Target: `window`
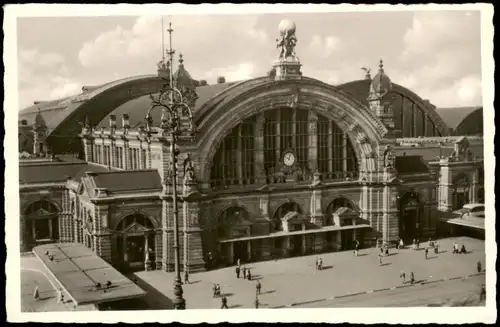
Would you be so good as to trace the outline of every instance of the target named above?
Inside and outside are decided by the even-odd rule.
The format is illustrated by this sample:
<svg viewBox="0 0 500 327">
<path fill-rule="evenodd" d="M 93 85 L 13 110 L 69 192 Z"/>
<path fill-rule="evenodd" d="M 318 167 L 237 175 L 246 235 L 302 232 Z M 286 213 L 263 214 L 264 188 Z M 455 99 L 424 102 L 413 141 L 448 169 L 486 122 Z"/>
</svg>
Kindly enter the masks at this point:
<svg viewBox="0 0 500 327">
<path fill-rule="evenodd" d="M 287 108 L 264 111 L 261 117 L 253 116 L 232 129 L 226 137 L 220 144 L 212 161 L 211 180 L 212 187 L 217 188 L 238 185 L 254 184 L 257 177 L 262 177 L 268 183 L 276 183 L 275 174 L 280 173 L 283 169 L 281 161 L 283 153 L 288 150 L 292 150 L 296 155 L 296 161 L 294 169 L 302 171 L 303 178 L 311 177 L 314 172 L 310 170 L 316 166 L 323 178 L 332 180 L 339 179 L 343 180 L 347 177 L 357 177 L 358 167 L 356 153 L 346 133 L 333 121 L 307 110 Z M 257 164 L 264 167 L 263 176 L 255 176 L 257 172 L 255 168 L 256 160 L 263 160 Z M 263 139 L 257 139 L 256 131 L 263 131 Z M 261 152 L 264 157 L 254 155 Z M 310 134 L 315 130 L 316 134 Z"/>
</svg>

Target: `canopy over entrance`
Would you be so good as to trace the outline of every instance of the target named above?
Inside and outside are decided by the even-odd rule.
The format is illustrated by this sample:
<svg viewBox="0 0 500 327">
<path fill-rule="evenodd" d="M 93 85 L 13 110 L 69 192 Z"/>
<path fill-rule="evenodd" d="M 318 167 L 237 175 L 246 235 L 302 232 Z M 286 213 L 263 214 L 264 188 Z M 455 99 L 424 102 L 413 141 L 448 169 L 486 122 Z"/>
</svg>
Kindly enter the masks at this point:
<svg viewBox="0 0 500 327">
<path fill-rule="evenodd" d="M 76 305 L 98 304 L 102 303 L 142 297 L 147 293 L 105 261 L 83 245 L 76 243 L 60 243 L 58 244 L 50 244 L 38 246 L 33 249 L 34 254 L 40 259 L 46 268 L 68 294 Z"/>
</svg>

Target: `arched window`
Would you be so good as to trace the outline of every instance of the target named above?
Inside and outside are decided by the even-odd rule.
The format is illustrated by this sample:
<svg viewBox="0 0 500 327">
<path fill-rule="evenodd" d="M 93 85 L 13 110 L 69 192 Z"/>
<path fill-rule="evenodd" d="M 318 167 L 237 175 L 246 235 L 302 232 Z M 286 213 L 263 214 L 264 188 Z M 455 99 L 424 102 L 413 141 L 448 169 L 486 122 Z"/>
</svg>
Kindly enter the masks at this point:
<svg viewBox="0 0 500 327">
<path fill-rule="evenodd" d="M 469 194 L 470 184 L 469 179 L 466 174 L 459 174 L 453 181 L 453 199 L 452 206 L 453 210 L 457 210 L 462 208 L 465 204 L 469 203 Z"/>
<path fill-rule="evenodd" d="M 282 158 L 285 152 L 291 150 L 295 155 L 296 159 L 291 169 L 302 177 L 296 180 L 306 179 L 312 175 L 314 167 L 322 174 L 322 178 L 330 180 L 352 178 L 356 177 L 358 172 L 357 158 L 354 148 L 346 134 L 336 123 L 314 112 L 300 109 L 284 108 L 271 110 L 250 118 L 233 128 L 219 146 L 214 157 L 211 168 L 211 183 L 214 188 L 225 187 L 233 185 L 243 185 L 254 184 L 260 177 L 268 183 L 278 182 L 274 177 L 284 169 Z"/>
<path fill-rule="evenodd" d="M 26 221 L 25 228 L 25 235 L 27 235 L 29 243 L 34 243 L 41 240 L 59 240 L 59 230 L 58 215 L 59 211 L 55 205 L 49 201 L 41 200 L 42 201 L 37 201 L 30 205 L 25 211 L 25 217 Z"/>
<path fill-rule="evenodd" d="M 326 216 L 325 223 L 326 226 L 330 226 L 333 225 L 333 215 L 339 208 L 344 207 L 354 210 L 355 210 L 355 208 L 352 202 L 346 198 L 342 197 L 333 200 L 328 206 L 325 213 Z"/>
<path fill-rule="evenodd" d="M 282 223 L 281 219 L 287 214 L 290 212 L 295 212 L 302 213 L 302 211 L 300 207 L 297 203 L 293 202 L 287 202 L 278 207 L 273 217 L 272 222 L 272 232 L 276 232 L 281 231 L 283 230 Z"/>
<path fill-rule="evenodd" d="M 120 231 L 124 231 L 125 230 L 133 224 L 136 223 L 141 225 L 148 229 L 153 229 L 154 227 L 150 219 L 141 214 L 133 214 L 128 216 L 121 220 L 116 229 L 116 230 Z"/>
<path fill-rule="evenodd" d="M 401 137 L 417 137 L 421 136 L 423 137 L 442 136 L 439 130 L 430 117 L 419 105 L 410 98 L 394 91 L 386 95 L 392 99 L 391 105 L 395 119 L 395 129 L 401 131 Z"/>
<path fill-rule="evenodd" d="M 232 236 L 231 233 L 232 227 L 238 223 L 248 219 L 248 213 L 245 209 L 241 207 L 235 206 L 236 207 L 231 207 L 223 211 L 219 216 L 217 220 L 217 238 L 228 238 Z"/>
</svg>

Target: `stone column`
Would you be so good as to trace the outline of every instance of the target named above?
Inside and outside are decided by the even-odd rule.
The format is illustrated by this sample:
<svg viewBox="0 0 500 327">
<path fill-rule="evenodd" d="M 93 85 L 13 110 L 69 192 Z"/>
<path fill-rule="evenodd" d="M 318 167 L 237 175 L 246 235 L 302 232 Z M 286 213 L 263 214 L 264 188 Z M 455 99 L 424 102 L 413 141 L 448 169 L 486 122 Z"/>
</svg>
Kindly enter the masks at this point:
<svg viewBox="0 0 500 327">
<path fill-rule="evenodd" d="M 264 184 L 266 181 L 266 176 L 264 162 L 264 128 L 265 118 L 263 113 L 257 114 L 257 118 L 254 127 L 254 176 L 257 184 Z"/>
<path fill-rule="evenodd" d="M 438 211 L 451 211 L 453 206 L 453 187 L 452 172 L 448 159 L 442 159 L 440 162 L 440 167 L 439 190 L 439 196 Z"/>
<path fill-rule="evenodd" d="M 308 113 L 308 133 L 309 131 L 308 138 L 308 167 L 311 173 L 317 172 L 318 168 L 318 164 L 317 133 L 318 117 L 315 111 L 310 110 Z"/>
<path fill-rule="evenodd" d="M 205 264 L 203 252 L 202 231 L 200 224 L 200 220 L 202 219 L 200 207 L 200 203 L 194 198 L 190 199 L 188 198 L 183 204 L 183 218 L 184 254 L 184 266 L 188 268 L 190 272 L 196 272 L 205 270 Z"/>
<path fill-rule="evenodd" d="M 94 162 L 95 159 L 93 153 L 94 152 L 93 145 L 93 138 L 89 136 L 86 136 L 82 138 L 82 139 L 84 150 L 84 160 L 87 162 Z"/>
<path fill-rule="evenodd" d="M 478 169 L 475 169 L 472 175 L 472 183 L 470 189 L 470 193 L 471 193 L 469 197 L 472 200 L 469 202 L 473 203 L 477 203 L 478 201 L 478 173 L 479 175 Z"/>
<path fill-rule="evenodd" d="M 322 212 L 322 189 L 321 187 L 317 187 L 312 190 L 310 201 L 311 214 L 310 218 L 310 222 L 320 227 L 324 226 L 324 216 Z"/>
</svg>

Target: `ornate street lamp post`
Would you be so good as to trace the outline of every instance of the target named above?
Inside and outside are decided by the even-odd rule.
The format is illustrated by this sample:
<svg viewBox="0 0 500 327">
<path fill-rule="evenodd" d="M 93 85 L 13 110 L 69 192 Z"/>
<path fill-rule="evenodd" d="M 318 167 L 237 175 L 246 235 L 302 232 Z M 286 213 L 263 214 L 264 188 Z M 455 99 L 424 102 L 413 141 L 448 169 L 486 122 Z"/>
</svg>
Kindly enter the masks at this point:
<svg viewBox="0 0 500 327">
<path fill-rule="evenodd" d="M 188 104 L 189 100 L 181 92 L 176 86 L 173 76 L 173 59 L 175 51 L 172 48 L 172 30 L 170 22 L 168 32 L 169 32 L 170 44 L 167 54 L 169 55 L 168 63 L 169 71 L 169 78 L 164 85 L 157 97 L 151 96 L 152 106 L 145 117 L 146 127 L 146 133 L 150 135 L 154 134 L 152 117 L 150 113 L 154 108 L 161 108 L 162 112 L 160 130 L 164 137 L 170 137 L 171 167 L 172 192 L 174 232 L 175 269 L 174 288 L 174 296 L 173 303 L 176 310 L 185 310 L 185 301 L 183 297 L 182 282 L 180 272 L 179 229 L 178 222 L 178 206 L 177 183 L 177 158 L 180 152 L 177 144 L 178 138 L 184 136 L 193 137 L 195 130 L 193 123 L 193 119 L 192 112 Z"/>
</svg>

